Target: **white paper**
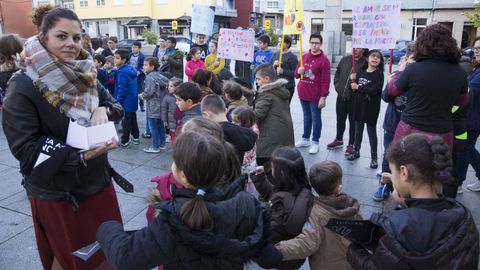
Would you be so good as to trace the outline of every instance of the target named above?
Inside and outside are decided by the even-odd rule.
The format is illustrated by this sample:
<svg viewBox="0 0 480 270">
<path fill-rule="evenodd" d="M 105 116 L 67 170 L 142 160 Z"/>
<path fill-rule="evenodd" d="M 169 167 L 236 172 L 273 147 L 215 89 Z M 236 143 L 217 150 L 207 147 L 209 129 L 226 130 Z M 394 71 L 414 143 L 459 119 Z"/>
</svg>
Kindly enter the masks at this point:
<svg viewBox="0 0 480 270">
<path fill-rule="evenodd" d="M 192 33 L 201 34 L 208 35 L 206 36 L 211 36 L 213 31 L 215 13 L 210 6 L 202 5 L 193 5 L 192 13 L 191 30 Z"/>
<path fill-rule="evenodd" d="M 80 125 L 74 121 L 70 121 L 67 137 L 66 144 L 70 146 L 84 150 L 88 150 L 97 147 L 103 143 L 108 142 L 108 143 L 112 142 L 112 138 L 118 141 L 118 136 L 113 122 L 108 122 L 104 124 L 95 126 L 85 127 Z"/>
<path fill-rule="evenodd" d="M 219 34 L 217 57 L 221 58 L 244 61 L 250 62 L 253 61 L 254 55 L 255 32 L 248 30 L 242 30 L 221 28 Z"/>
</svg>

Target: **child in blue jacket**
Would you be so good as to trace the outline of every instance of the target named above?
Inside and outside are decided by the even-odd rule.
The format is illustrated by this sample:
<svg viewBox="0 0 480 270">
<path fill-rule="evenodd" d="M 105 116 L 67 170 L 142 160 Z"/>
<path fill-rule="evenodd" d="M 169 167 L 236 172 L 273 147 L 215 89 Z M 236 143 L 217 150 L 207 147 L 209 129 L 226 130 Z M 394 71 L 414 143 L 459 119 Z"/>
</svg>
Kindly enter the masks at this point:
<svg viewBox="0 0 480 270">
<path fill-rule="evenodd" d="M 251 65 L 251 70 L 254 71 L 259 66 L 264 63 L 269 63 L 273 55 L 273 52 L 268 47 L 270 43 L 270 37 L 267 35 L 262 35 L 257 39 L 259 47 L 259 50 L 257 50 L 254 56 L 254 59 Z M 252 83 L 254 80 L 254 76 L 252 76 Z M 254 72 L 251 73 L 254 74 Z"/>
<path fill-rule="evenodd" d="M 128 147 L 130 143 L 139 144 L 139 130 L 137 122 L 136 113 L 138 107 L 137 72 L 135 68 L 128 64 L 130 54 L 127 50 L 119 49 L 114 54 L 114 61 L 115 65 L 118 69 L 115 75 L 115 83 L 114 88 L 115 98 L 122 106 L 125 112 L 125 116 L 122 122 L 123 133 L 121 138 L 120 147 Z M 133 135 L 133 140 L 130 140 L 130 135 Z"/>
</svg>

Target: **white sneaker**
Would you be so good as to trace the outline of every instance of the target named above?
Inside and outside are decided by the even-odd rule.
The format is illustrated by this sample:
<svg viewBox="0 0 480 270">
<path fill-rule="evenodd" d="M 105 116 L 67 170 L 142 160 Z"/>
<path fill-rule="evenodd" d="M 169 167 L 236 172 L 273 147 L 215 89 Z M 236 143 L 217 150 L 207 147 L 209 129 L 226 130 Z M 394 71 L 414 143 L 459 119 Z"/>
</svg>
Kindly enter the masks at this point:
<svg viewBox="0 0 480 270">
<path fill-rule="evenodd" d="M 457 190 L 457 194 L 462 194 L 463 193 L 463 189 L 462 186 L 459 186 Z"/>
<path fill-rule="evenodd" d="M 301 140 L 300 140 L 295 143 L 295 147 L 299 148 L 303 148 L 311 146 L 310 145 L 310 141 L 302 138 Z"/>
<path fill-rule="evenodd" d="M 164 142 L 169 143 L 171 142 L 171 140 L 170 136 L 167 136 L 166 139 L 167 140 Z"/>
<path fill-rule="evenodd" d="M 309 154 L 315 154 L 319 152 L 319 144 L 312 144 L 309 149 Z"/>
<path fill-rule="evenodd" d="M 476 192 L 480 191 L 480 180 L 472 184 L 470 184 L 466 186 L 467 188 L 468 189 L 472 191 L 476 191 Z"/>
</svg>

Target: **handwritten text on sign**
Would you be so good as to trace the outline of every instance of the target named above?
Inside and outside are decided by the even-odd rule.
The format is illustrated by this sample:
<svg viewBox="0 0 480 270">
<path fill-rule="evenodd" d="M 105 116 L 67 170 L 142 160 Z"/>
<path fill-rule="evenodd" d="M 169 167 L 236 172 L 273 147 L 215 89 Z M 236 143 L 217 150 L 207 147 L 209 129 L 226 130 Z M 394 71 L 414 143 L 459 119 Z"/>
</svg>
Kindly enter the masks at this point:
<svg viewBox="0 0 480 270">
<path fill-rule="evenodd" d="M 363 4 L 358 4 L 353 7 L 353 23 L 352 46 L 354 48 L 367 48 L 371 49 L 375 48 L 382 49 L 391 49 L 395 47 L 395 44 L 400 32 L 400 19 L 401 1 L 390 1 L 385 3 Z"/>
<path fill-rule="evenodd" d="M 254 56 L 254 52 L 255 32 L 247 30 L 240 30 L 221 28 L 219 33 L 218 50 L 217 55 L 221 58 L 252 62 Z"/>
</svg>

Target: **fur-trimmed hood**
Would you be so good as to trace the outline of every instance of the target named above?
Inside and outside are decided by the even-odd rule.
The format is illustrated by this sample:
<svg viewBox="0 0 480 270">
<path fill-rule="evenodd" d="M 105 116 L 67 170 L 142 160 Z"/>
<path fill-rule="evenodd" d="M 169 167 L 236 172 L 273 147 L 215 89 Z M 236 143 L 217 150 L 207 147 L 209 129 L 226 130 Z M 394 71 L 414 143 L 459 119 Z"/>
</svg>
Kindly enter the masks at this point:
<svg viewBox="0 0 480 270">
<path fill-rule="evenodd" d="M 258 93 L 261 94 L 265 92 L 270 91 L 274 94 L 283 99 L 289 99 L 290 95 L 289 91 L 285 88 L 285 86 L 288 82 L 288 80 L 280 78 L 273 82 L 262 86 L 259 88 Z"/>
</svg>

